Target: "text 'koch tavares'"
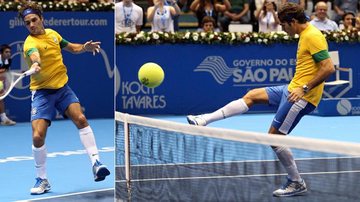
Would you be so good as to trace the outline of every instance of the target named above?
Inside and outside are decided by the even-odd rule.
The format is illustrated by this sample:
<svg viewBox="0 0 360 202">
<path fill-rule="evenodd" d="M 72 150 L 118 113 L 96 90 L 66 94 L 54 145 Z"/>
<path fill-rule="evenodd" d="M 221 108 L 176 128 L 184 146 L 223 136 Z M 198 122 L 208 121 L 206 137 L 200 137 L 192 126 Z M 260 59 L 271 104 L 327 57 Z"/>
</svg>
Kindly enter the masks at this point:
<svg viewBox="0 0 360 202">
<path fill-rule="evenodd" d="M 157 89 L 153 88 L 149 88 L 144 86 L 138 82 L 136 81 L 131 82 L 125 81 L 127 82 L 122 82 L 121 87 L 121 104 L 122 109 L 162 109 L 166 107 L 166 102 L 165 95 L 160 95 L 156 94 L 155 90 Z"/>
</svg>

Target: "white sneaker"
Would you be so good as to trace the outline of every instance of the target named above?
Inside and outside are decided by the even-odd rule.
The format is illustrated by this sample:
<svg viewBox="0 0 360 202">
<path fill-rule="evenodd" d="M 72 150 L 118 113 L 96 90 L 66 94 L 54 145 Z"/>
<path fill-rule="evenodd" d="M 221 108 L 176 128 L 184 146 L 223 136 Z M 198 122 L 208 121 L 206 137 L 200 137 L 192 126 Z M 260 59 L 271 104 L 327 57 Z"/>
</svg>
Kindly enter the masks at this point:
<svg viewBox="0 0 360 202">
<path fill-rule="evenodd" d="M 107 168 L 107 167 L 97 160 L 96 161 L 93 166 L 93 171 L 94 179 L 96 182 L 104 180 L 106 177 L 106 176 L 110 175 L 110 171 Z"/>
<path fill-rule="evenodd" d="M 278 189 L 273 192 L 273 195 L 279 197 L 285 197 L 299 195 L 305 193 L 307 190 L 307 188 L 304 180 L 300 181 L 302 182 L 293 181 L 288 178 L 287 177 L 287 182 L 279 189 Z"/>
<path fill-rule="evenodd" d="M 1 120 L 0 124 L 4 126 L 11 126 L 16 124 L 16 122 L 11 120 L 12 119 L 7 119 L 2 121 Z"/>
<path fill-rule="evenodd" d="M 30 193 L 31 191 L 31 195 L 36 195 L 43 194 L 49 191 L 50 191 L 51 187 L 47 179 L 43 179 L 38 177 L 37 179 L 36 177 L 36 183 L 32 189 L 31 187 Z"/>
<path fill-rule="evenodd" d="M 206 126 L 207 123 L 206 122 L 202 116 L 200 115 L 196 116 L 191 115 L 187 116 L 187 120 L 189 124 L 194 125 L 202 126 Z"/>
</svg>

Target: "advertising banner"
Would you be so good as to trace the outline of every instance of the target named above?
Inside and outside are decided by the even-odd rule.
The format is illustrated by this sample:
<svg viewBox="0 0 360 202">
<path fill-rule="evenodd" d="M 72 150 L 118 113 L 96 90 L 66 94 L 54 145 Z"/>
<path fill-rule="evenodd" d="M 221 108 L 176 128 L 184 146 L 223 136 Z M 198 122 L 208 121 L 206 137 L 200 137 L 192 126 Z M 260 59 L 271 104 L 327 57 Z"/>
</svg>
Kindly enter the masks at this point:
<svg viewBox="0 0 360 202">
<path fill-rule="evenodd" d="M 213 111 L 233 100 L 241 97 L 254 88 L 288 84 L 295 73 L 297 43 L 289 44 L 255 45 L 219 45 L 177 44 L 155 45 L 116 45 L 117 59 L 116 63 L 118 78 L 116 82 L 116 110 L 128 113 L 137 114 L 198 114 Z M 339 50 L 340 64 L 353 69 L 353 78 L 352 87 L 347 89 L 343 97 L 356 97 L 359 93 L 358 76 L 355 59 L 356 50 L 360 45 L 346 44 L 330 44 L 329 50 Z M 138 81 L 137 74 L 140 67 L 147 62 L 155 62 L 162 67 L 165 73 L 164 82 L 158 87 L 153 89 L 142 86 Z M 249 112 L 275 112 L 275 107 L 259 106 L 252 108 Z M 347 86 L 336 86 L 338 92 Z M 335 79 L 333 75 L 330 79 Z"/>
</svg>

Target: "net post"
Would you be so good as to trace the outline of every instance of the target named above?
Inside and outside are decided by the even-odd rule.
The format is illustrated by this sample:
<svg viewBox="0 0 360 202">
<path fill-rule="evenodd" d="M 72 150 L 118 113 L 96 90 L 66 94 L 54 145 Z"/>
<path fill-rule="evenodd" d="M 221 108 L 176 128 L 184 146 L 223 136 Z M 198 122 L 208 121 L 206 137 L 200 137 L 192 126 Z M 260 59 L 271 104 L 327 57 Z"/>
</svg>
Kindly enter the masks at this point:
<svg viewBox="0 0 360 202">
<path fill-rule="evenodd" d="M 130 170 L 130 148 L 129 135 L 130 137 L 129 129 L 129 125 L 125 115 L 124 122 L 124 139 L 125 163 L 125 175 L 127 187 L 128 194 L 128 198 L 129 202 L 131 198 L 131 187 Z"/>
</svg>

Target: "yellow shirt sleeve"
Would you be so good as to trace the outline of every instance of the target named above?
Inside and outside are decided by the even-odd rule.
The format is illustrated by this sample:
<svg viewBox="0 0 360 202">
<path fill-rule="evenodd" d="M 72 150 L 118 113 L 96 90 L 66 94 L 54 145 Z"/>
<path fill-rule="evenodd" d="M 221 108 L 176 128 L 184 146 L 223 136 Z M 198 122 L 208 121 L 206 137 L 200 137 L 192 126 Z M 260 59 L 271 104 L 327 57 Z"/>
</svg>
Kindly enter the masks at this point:
<svg viewBox="0 0 360 202">
<path fill-rule="evenodd" d="M 27 38 L 24 43 L 23 50 L 24 48 L 23 55 L 24 53 L 24 57 L 29 67 L 31 66 L 30 56 L 29 58 L 29 56 L 34 52 L 39 52 L 38 47 L 37 47 L 35 42 L 30 38 Z"/>
<path fill-rule="evenodd" d="M 316 63 L 326 59 L 330 57 L 328 53 L 328 50 L 327 43 L 324 37 L 320 35 L 313 35 L 311 40 L 307 40 L 312 42 L 307 44 L 307 45 L 311 55 Z"/>
</svg>

